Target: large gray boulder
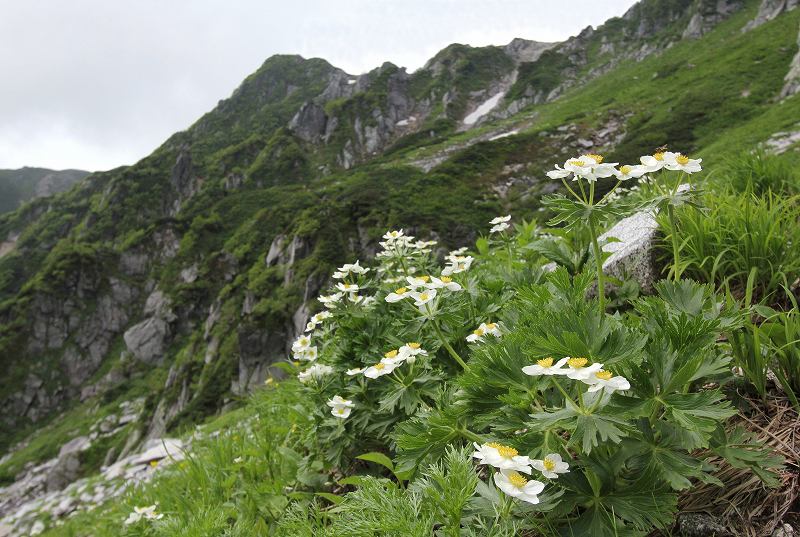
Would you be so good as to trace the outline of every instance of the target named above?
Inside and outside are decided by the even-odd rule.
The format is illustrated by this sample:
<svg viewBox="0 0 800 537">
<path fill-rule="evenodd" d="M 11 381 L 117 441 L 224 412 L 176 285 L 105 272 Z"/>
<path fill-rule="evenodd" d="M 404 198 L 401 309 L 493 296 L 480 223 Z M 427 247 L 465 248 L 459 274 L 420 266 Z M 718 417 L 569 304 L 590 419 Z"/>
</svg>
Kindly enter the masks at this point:
<svg viewBox="0 0 800 537">
<path fill-rule="evenodd" d="M 656 266 L 654 250 L 658 239 L 658 226 L 652 212 L 644 211 L 623 219 L 605 233 L 599 237 L 601 244 L 613 238 L 613 242 L 606 242 L 602 247 L 603 251 L 612 254 L 604 261 L 603 268 L 605 274 L 618 279 L 632 279 L 636 281 L 644 293 L 652 293 L 653 285 L 659 278 L 659 272 Z"/>
<path fill-rule="evenodd" d="M 145 320 L 133 326 L 125 332 L 123 337 L 128 349 L 135 358 L 147 364 L 158 364 L 162 363 L 164 356 L 164 352 L 170 332 L 169 325 L 163 318 L 153 317 Z"/>
</svg>

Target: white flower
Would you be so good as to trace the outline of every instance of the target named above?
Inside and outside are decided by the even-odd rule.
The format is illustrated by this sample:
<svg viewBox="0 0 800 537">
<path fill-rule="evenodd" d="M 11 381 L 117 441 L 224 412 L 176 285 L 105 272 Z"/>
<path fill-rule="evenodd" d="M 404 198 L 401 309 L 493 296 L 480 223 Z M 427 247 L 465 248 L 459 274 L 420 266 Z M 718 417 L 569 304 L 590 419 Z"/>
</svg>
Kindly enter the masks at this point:
<svg viewBox="0 0 800 537">
<path fill-rule="evenodd" d="M 483 336 L 488 335 L 492 335 L 496 337 L 500 337 L 501 333 L 498 327 L 497 323 L 481 323 L 477 329 L 473 331 L 473 333 L 466 337 L 466 340 L 471 343 L 481 341 L 479 342 L 483 342 Z"/>
<path fill-rule="evenodd" d="M 691 159 L 680 153 L 674 153 L 668 152 L 664 154 L 665 167 L 669 170 L 676 171 L 682 171 L 690 174 L 701 171 L 702 169 L 701 165 L 702 159 Z"/>
<path fill-rule="evenodd" d="M 386 302 L 393 303 L 397 302 L 407 297 L 411 296 L 411 293 L 408 287 L 400 287 L 393 292 L 389 294 L 385 297 Z"/>
<path fill-rule="evenodd" d="M 449 257 L 457 256 L 461 256 L 466 252 L 468 248 L 464 246 L 450 252 Z"/>
<path fill-rule="evenodd" d="M 586 378 L 581 378 L 582 382 L 590 385 L 588 392 L 595 392 L 603 389 L 609 393 L 618 390 L 622 391 L 630 389 L 630 384 L 628 380 L 621 376 L 612 376 L 611 372 L 600 369 L 593 374 Z"/>
<path fill-rule="evenodd" d="M 511 215 L 508 215 L 504 216 L 500 216 L 493 219 L 488 223 L 491 225 L 497 225 L 497 224 L 509 222 L 511 218 Z"/>
<path fill-rule="evenodd" d="M 569 170 L 563 169 L 557 165 L 555 165 L 555 169 L 547 172 L 547 176 L 551 179 L 562 179 L 567 177 L 573 172 Z"/>
<path fill-rule="evenodd" d="M 570 379 L 582 381 L 589 378 L 602 369 L 602 364 L 594 363 L 587 367 L 588 360 L 585 358 L 568 358 L 567 363 L 568 367 L 565 374 Z"/>
<path fill-rule="evenodd" d="M 349 274 L 344 272 L 338 271 L 337 271 L 333 273 L 332 276 L 335 279 L 343 279 L 347 277 L 348 275 Z"/>
<path fill-rule="evenodd" d="M 319 295 L 318 300 L 327 308 L 334 308 L 341 299 L 343 297 L 343 293 L 339 292 L 340 293 L 335 293 L 327 296 L 323 295 Z"/>
<path fill-rule="evenodd" d="M 507 223 L 504 222 L 493 226 L 490 230 L 490 234 L 499 233 L 504 231 L 510 227 L 511 226 Z"/>
<path fill-rule="evenodd" d="M 622 165 L 619 169 L 614 171 L 614 173 L 619 180 L 623 181 L 627 180 L 631 178 L 638 178 L 645 174 L 646 172 L 645 168 L 641 166 L 636 166 Z"/>
<path fill-rule="evenodd" d="M 342 419 L 348 418 L 355 404 L 351 400 L 347 400 L 336 394 L 331 400 L 327 401 L 327 405 L 331 408 L 331 414 L 335 417 Z"/>
<path fill-rule="evenodd" d="M 391 231 L 390 231 L 385 234 L 384 234 L 382 238 L 388 241 L 390 241 L 398 239 L 402 237 L 403 237 L 404 233 L 402 229 L 401 230 Z"/>
<path fill-rule="evenodd" d="M 360 266 L 358 259 L 355 263 L 351 264 L 346 264 L 338 268 L 339 273 L 342 273 L 346 275 L 351 273 L 356 274 L 362 275 L 368 272 L 371 269 Z"/>
<path fill-rule="evenodd" d="M 522 368 L 523 373 L 531 376 L 546 375 L 548 376 L 565 374 L 566 370 L 561 368 L 567 363 L 568 358 L 563 358 L 554 364 L 552 356 L 548 358 L 537 360 L 537 363 L 532 365 L 526 366 Z"/>
<path fill-rule="evenodd" d="M 431 278 L 426 275 L 421 276 L 410 276 L 406 278 L 410 286 L 415 289 L 421 287 L 426 287 Z"/>
<path fill-rule="evenodd" d="M 390 373 L 401 364 L 397 363 L 385 363 L 382 361 L 366 368 L 364 371 L 364 376 L 368 378 L 374 379 L 379 377 Z"/>
<path fill-rule="evenodd" d="M 301 353 L 305 351 L 309 348 L 311 344 L 311 340 L 309 336 L 305 335 L 302 335 L 294 341 L 291 349 L 293 353 Z"/>
<path fill-rule="evenodd" d="M 542 473 L 544 477 L 551 479 L 557 478 L 559 474 L 569 472 L 569 464 L 562 461 L 562 457 L 558 454 L 553 453 L 547 455 L 541 460 L 535 459 L 531 461 L 532 467 Z"/>
<path fill-rule="evenodd" d="M 236 464 L 240 464 L 243 462 L 243 458 L 240 456 L 235 458 L 234 457 L 233 462 Z"/>
<path fill-rule="evenodd" d="M 333 373 L 333 367 L 322 364 L 314 364 L 304 371 L 300 372 L 298 375 L 298 380 L 302 383 L 304 383 L 311 379 L 318 380 L 327 375 Z"/>
<path fill-rule="evenodd" d="M 411 356 L 415 356 L 428 354 L 428 351 L 422 348 L 420 344 L 414 341 L 410 341 L 412 342 L 407 343 L 398 349 L 399 354 L 403 355 L 407 358 Z"/>
<path fill-rule="evenodd" d="M 498 488 L 508 495 L 532 504 L 539 504 L 539 500 L 538 495 L 544 490 L 545 484 L 537 480 L 528 480 L 516 471 L 503 471 L 494 473 L 494 481 Z"/>
<path fill-rule="evenodd" d="M 473 261 L 473 257 L 469 256 L 455 255 L 447 256 L 448 266 L 442 271 L 442 275 L 447 276 L 454 274 L 463 272 L 469 269 Z"/>
<path fill-rule="evenodd" d="M 384 358 L 381 359 L 381 363 L 385 364 L 390 365 L 400 364 L 405 361 L 408 356 L 407 354 L 402 354 L 398 349 L 394 349 L 389 351 L 384 354 Z"/>
<path fill-rule="evenodd" d="M 155 511 L 157 506 L 155 505 L 144 507 L 134 507 L 134 511 L 130 513 L 128 517 L 124 522 L 124 524 L 129 525 L 137 522 L 143 518 L 150 520 L 159 520 L 163 518 L 163 514 L 157 514 Z"/>
<path fill-rule="evenodd" d="M 453 281 L 451 277 L 447 276 L 443 276 L 439 278 L 432 276 L 429 283 L 425 285 L 428 289 L 438 289 L 443 288 L 447 289 L 451 291 L 459 291 L 463 288 L 458 283 Z"/>
<path fill-rule="evenodd" d="M 530 464 L 530 459 L 526 456 L 520 456 L 518 452 L 515 448 L 494 442 L 487 443 L 482 445 L 474 442 L 473 444 L 476 450 L 473 454 L 473 457 L 479 460 L 481 464 L 488 464 L 502 470 L 512 470 L 529 474 L 531 473 Z"/>
<path fill-rule="evenodd" d="M 375 297 L 371 296 L 367 296 L 353 295 L 351 293 L 350 298 L 355 304 L 358 304 L 365 308 L 368 308 L 373 305 L 376 301 Z"/>
<path fill-rule="evenodd" d="M 419 250 L 426 250 L 433 246 L 437 244 L 437 241 L 432 240 L 430 241 L 425 241 L 419 240 L 409 245 L 413 248 Z"/>
<path fill-rule="evenodd" d="M 423 307 L 430 302 L 437 296 L 437 292 L 435 289 L 425 290 L 421 292 L 410 292 L 411 297 L 415 300 L 414 304 L 422 310 Z"/>
<path fill-rule="evenodd" d="M 653 155 L 649 155 L 640 157 L 640 161 L 642 166 L 646 173 L 652 173 L 660 170 L 664 167 L 666 163 L 665 158 L 666 152 L 660 151 Z"/>
<path fill-rule="evenodd" d="M 296 360 L 311 361 L 315 361 L 318 357 L 318 352 L 316 346 L 311 346 L 299 351 L 293 353 L 293 358 Z"/>
<path fill-rule="evenodd" d="M 352 368 L 354 369 L 349 369 L 346 371 L 346 375 L 350 376 L 354 376 L 360 374 L 364 372 L 366 368 Z"/>
<path fill-rule="evenodd" d="M 322 321 L 332 316 L 332 314 L 328 311 L 323 311 L 312 316 L 306 326 L 306 332 L 311 331 L 318 325 L 322 323 Z"/>
<path fill-rule="evenodd" d="M 356 284 L 343 283 L 341 282 L 336 284 L 336 288 L 343 293 L 355 293 L 359 291 L 359 286 Z"/>
</svg>

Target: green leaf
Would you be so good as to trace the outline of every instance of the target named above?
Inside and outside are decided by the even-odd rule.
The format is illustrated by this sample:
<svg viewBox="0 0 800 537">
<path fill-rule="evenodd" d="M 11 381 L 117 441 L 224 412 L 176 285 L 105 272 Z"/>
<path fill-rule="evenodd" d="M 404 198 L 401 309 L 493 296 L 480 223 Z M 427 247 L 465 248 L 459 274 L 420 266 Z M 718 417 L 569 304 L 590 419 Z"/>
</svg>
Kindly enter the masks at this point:
<svg viewBox="0 0 800 537">
<path fill-rule="evenodd" d="M 359 486 L 363 483 L 364 477 L 355 475 L 357 476 L 349 476 L 341 479 L 337 481 L 338 484 L 344 486 L 350 485 L 353 486 Z"/>
<path fill-rule="evenodd" d="M 338 495 L 330 493 L 324 492 L 316 492 L 315 495 L 323 498 L 327 500 L 336 505 L 338 505 L 345 499 Z"/>
<path fill-rule="evenodd" d="M 359 459 L 371 462 L 376 463 L 385 467 L 394 473 L 394 465 L 391 459 L 385 455 L 381 453 L 377 452 L 369 452 L 355 457 Z"/>
</svg>

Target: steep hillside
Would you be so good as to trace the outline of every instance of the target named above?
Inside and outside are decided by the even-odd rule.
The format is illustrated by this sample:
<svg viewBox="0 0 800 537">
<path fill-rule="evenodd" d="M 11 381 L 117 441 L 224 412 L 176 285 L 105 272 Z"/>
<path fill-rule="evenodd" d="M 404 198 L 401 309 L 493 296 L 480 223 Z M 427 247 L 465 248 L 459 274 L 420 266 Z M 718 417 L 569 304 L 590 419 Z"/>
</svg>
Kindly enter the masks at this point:
<svg viewBox="0 0 800 537">
<path fill-rule="evenodd" d="M 16 170 L 0 170 L 0 214 L 12 211 L 18 208 L 22 203 L 31 199 L 50 196 L 65 191 L 90 173 L 79 170 L 64 170 L 58 171 L 40 168 L 32 168 L 26 167 Z"/>
<path fill-rule="evenodd" d="M 449 46 L 413 74 L 387 63 L 363 75 L 352 76 L 322 60 L 280 55 L 270 58 L 225 101 L 135 165 L 91 175 L 67 193 L 34 201 L 0 218 L 0 295 L 0 448 L 10 452 L 0 463 L 0 479 L 10 483 L 28 463 L 53 458 L 69 439 L 89 434 L 97 420 L 119 413 L 120 404 L 137 401 L 137 416 L 99 437 L 77 466 L 59 478 L 64 482 L 124 457 L 145 441 L 184 430 L 209 415 L 236 405 L 249 390 L 279 371 L 272 365 L 288 356 L 292 341 L 318 307 L 314 299 L 341 263 L 373 256 L 384 229 L 395 227 L 438 239 L 445 248 L 470 244 L 489 218 L 512 209 L 519 219 L 537 214 L 540 196 L 554 187 L 541 179 L 553 163 L 583 148 L 604 152 L 611 161 L 626 161 L 666 143 L 714 160 L 735 148 L 780 139 L 785 152 L 798 142 L 798 11 L 788 3 L 769 11 L 757 1 L 643 0 L 622 16 L 556 45 L 515 39 L 506 47 Z"/>
</svg>

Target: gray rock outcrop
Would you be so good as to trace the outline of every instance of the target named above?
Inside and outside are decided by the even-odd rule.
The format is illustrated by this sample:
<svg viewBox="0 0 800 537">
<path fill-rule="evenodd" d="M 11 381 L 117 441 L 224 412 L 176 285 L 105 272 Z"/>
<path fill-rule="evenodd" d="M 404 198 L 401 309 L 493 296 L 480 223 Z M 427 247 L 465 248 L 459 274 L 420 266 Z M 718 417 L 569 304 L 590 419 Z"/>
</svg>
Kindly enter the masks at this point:
<svg viewBox="0 0 800 537">
<path fill-rule="evenodd" d="M 800 0 L 762 0 L 756 17 L 744 26 L 743 31 L 748 31 L 774 19 L 781 14 L 794 9 L 800 4 Z"/>
</svg>

